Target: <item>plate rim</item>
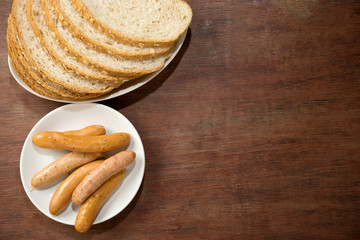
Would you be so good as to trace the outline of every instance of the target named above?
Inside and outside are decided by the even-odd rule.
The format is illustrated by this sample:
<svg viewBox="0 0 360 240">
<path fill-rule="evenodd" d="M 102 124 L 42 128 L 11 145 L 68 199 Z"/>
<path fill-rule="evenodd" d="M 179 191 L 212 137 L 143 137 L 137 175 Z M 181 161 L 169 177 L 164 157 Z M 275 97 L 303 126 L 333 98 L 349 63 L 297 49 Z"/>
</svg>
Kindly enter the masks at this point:
<svg viewBox="0 0 360 240">
<path fill-rule="evenodd" d="M 53 114 L 57 111 L 68 108 L 75 107 L 81 107 L 81 105 L 94 105 L 90 107 L 100 107 L 109 110 L 123 118 L 128 122 L 135 132 L 140 142 L 139 141 L 141 152 L 142 157 L 143 155 L 143 162 L 141 170 L 137 179 L 136 185 L 134 188 L 135 190 L 133 196 L 129 197 L 127 202 L 124 202 L 123 207 L 119 211 L 115 211 L 107 217 L 101 220 L 94 219 L 93 225 L 95 225 L 109 220 L 119 214 L 133 201 L 135 197 L 138 193 L 144 178 L 146 164 L 146 160 L 144 147 L 142 142 L 141 137 L 137 130 L 130 120 L 118 111 L 106 105 L 98 103 L 78 103 L 76 104 L 70 103 L 56 108 L 52 110 L 39 119 L 36 124 L 32 127 L 24 141 L 21 152 L 20 157 L 19 166 L 20 178 L 22 185 L 27 197 L 37 210 L 39 211 L 47 217 L 55 221 L 66 225 L 70 225 L 74 226 L 75 218 L 73 223 L 70 223 L 63 221 L 55 216 L 51 216 L 50 212 L 45 212 L 44 209 L 40 208 L 33 198 L 30 195 L 31 189 L 26 188 L 22 164 L 23 166 L 24 160 L 25 148 L 26 148 L 25 144 L 29 141 L 31 142 L 31 135 L 40 122 L 43 121 L 47 117 Z M 113 192 L 111 195 L 115 194 Z"/>
</svg>

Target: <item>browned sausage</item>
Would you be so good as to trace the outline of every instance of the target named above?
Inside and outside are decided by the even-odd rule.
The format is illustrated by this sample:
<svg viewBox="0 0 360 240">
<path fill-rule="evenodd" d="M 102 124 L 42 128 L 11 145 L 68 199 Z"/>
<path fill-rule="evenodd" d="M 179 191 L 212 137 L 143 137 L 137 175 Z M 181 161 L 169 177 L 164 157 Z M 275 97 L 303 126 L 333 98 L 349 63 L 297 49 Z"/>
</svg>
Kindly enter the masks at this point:
<svg viewBox="0 0 360 240">
<path fill-rule="evenodd" d="M 100 209 L 105 201 L 116 188 L 122 181 L 125 175 L 126 169 L 122 170 L 108 179 L 105 183 L 101 185 L 99 189 L 94 192 L 84 203 L 80 208 L 75 221 L 75 227 L 76 231 L 80 233 L 84 233 L 88 231 L 92 225 Z"/>
<path fill-rule="evenodd" d="M 121 132 L 98 136 L 83 136 L 67 135 L 63 133 L 59 132 L 41 132 L 43 133 L 34 135 L 32 139 L 34 144 L 39 147 L 53 149 L 66 149 L 71 151 L 80 152 L 104 152 L 123 147 L 129 144 L 130 140 L 130 135 L 127 133 L 123 133 Z"/>
<path fill-rule="evenodd" d="M 61 132 L 67 135 L 87 136 L 95 136 L 104 135 L 106 134 L 106 130 L 105 130 L 104 126 L 100 125 L 92 125 L 88 126 L 78 130 L 73 130 L 65 131 Z"/>
<path fill-rule="evenodd" d="M 113 175 L 124 169 L 134 161 L 136 156 L 135 152 L 130 150 L 126 150 L 128 151 L 123 151 L 107 159 L 99 166 L 88 174 L 84 178 L 75 189 L 72 195 L 72 202 L 77 205 L 82 203 L 95 191 L 108 179 Z"/>
<path fill-rule="evenodd" d="M 86 164 L 77 169 L 68 176 L 60 185 L 52 197 L 49 206 L 49 210 L 51 214 L 56 215 L 63 209 L 64 209 L 70 200 L 72 195 L 72 192 L 85 176 L 87 174 L 101 164 L 104 160 L 98 160 Z"/>
</svg>

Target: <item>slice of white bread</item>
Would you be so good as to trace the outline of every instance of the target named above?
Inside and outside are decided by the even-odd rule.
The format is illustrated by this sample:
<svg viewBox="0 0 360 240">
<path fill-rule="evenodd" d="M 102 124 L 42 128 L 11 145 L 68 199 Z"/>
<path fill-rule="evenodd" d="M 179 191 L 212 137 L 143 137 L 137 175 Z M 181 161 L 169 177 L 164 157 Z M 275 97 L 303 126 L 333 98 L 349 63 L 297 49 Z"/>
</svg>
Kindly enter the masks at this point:
<svg viewBox="0 0 360 240">
<path fill-rule="evenodd" d="M 46 4 L 47 0 L 42 0 L 42 8 L 48 27 L 61 47 L 68 50 L 68 53 L 77 58 L 81 62 L 91 65 L 93 67 L 110 74 L 116 76 L 132 78 L 139 77 L 143 75 L 151 73 L 161 68 L 165 63 L 166 59 L 170 57 L 176 46 L 173 46 L 166 52 L 157 57 L 141 59 L 142 58 L 130 59 L 126 59 L 103 53 L 87 47 L 84 43 L 72 35 L 72 32 L 65 28 L 58 19 L 65 18 L 63 15 L 57 17 L 51 9 L 50 5 Z"/>
<path fill-rule="evenodd" d="M 9 21 L 8 20 L 9 26 L 7 30 L 7 36 L 8 52 L 12 67 L 25 84 L 29 86 L 32 90 L 41 95 L 47 97 L 51 98 L 60 99 L 64 97 L 44 87 L 41 83 L 34 80 L 27 70 L 20 61 L 20 59 L 16 50 L 13 48 L 17 45 L 13 44 L 13 38 L 14 38 L 12 30 L 11 21 Z M 11 16 L 10 15 L 9 20 L 10 20 Z"/>
<path fill-rule="evenodd" d="M 94 79 L 108 81 L 114 81 L 127 80 L 126 78 L 120 79 L 116 77 L 108 75 L 104 72 L 101 72 L 82 63 L 77 61 L 76 59 L 70 55 L 62 48 L 56 43 L 56 39 L 52 35 L 47 26 L 43 15 L 41 9 L 41 0 L 27 0 L 27 16 L 34 32 L 36 36 L 44 48 L 45 48 L 55 61 L 57 61 L 70 71 L 74 72 L 82 76 L 90 79 Z"/>
<path fill-rule="evenodd" d="M 34 91 L 43 96 L 55 99 L 70 100 L 84 100 L 96 98 L 113 90 L 117 91 L 124 82 L 151 73 L 160 69 L 175 50 L 177 39 L 167 43 L 162 42 L 158 43 L 154 42 L 148 45 L 133 39 L 128 42 L 115 41 L 115 36 L 109 33 L 105 34 L 96 28 L 92 23 L 88 15 L 74 8 L 75 3 L 70 0 L 14 0 L 12 10 L 8 22 L 7 40 L 11 65 L 23 81 Z M 48 2 L 56 3 L 61 8 L 56 8 Z M 102 41 L 107 43 L 101 45 Z M 132 23 L 136 29 L 136 24 Z"/>
<path fill-rule="evenodd" d="M 8 42 L 9 55 L 12 65 L 14 69 L 22 80 L 27 85 L 33 90 L 43 96 L 57 99 L 78 100 L 84 100 L 93 98 L 99 96 L 99 94 L 92 94 L 77 92 L 75 92 L 53 82 L 49 81 L 38 73 L 35 68 L 32 67 L 29 62 L 24 55 L 24 51 L 22 49 L 21 43 L 19 42 L 15 27 L 12 23 L 12 17 L 9 17 L 8 21 L 7 44 Z"/>
<path fill-rule="evenodd" d="M 178 39 L 180 35 L 186 31 L 190 24 L 192 19 L 192 9 L 185 1 L 181 0 L 91 0 L 71 0 L 74 7 L 86 19 L 97 28 L 110 36 L 114 36 L 118 41 L 139 46 L 143 44 L 147 46 L 161 46 L 173 44 Z"/>
<path fill-rule="evenodd" d="M 22 64 L 19 60 L 12 46 L 8 48 L 9 52 L 8 53 L 11 60 L 11 63 L 13 68 L 24 83 L 28 86 L 35 92 L 41 95 L 50 98 L 57 99 L 76 100 L 74 99 L 68 99 L 68 98 L 64 96 L 51 91 L 51 90 L 43 86 L 40 82 L 34 81 L 34 80 L 27 70 Z"/>
<path fill-rule="evenodd" d="M 8 51 L 11 63 L 13 68 L 24 83 L 29 86 L 32 90 L 41 95 L 50 98 L 58 99 L 75 100 L 83 100 L 93 98 L 97 96 L 93 94 L 84 94 L 73 92 L 62 87 L 54 83 L 50 82 L 38 75 L 32 67 L 28 63 L 22 53 L 21 46 L 22 45 L 18 44 L 17 37 L 14 32 L 14 28 L 11 22 L 11 18 L 10 16 L 8 22 L 9 22 L 7 34 Z"/>
<path fill-rule="evenodd" d="M 70 72 L 57 62 L 49 55 L 44 47 L 40 43 L 36 37 L 28 20 L 25 1 L 18 0 L 14 0 L 12 12 L 13 15 L 14 25 L 18 34 L 19 41 L 22 46 L 24 54 L 29 61 L 31 66 L 43 76 L 50 81 L 72 90 L 84 93 L 99 93 L 103 94 L 108 92 L 119 86 L 121 83 L 116 82 L 92 80 L 79 76 L 74 73 Z"/>
<path fill-rule="evenodd" d="M 159 55 L 169 50 L 169 46 L 147 47 L 139 47 L 126 44 L 116 41 L 116 39 L 112 38 L 96 29 L 93 25 L 83 18 L 79 12 L 75 10 L 70 1 L 71 0 L 50 0 L 51 9 L 58 17 L 58 18 L 62 23 L 71 33 L 89 47 L 108 54 L 125 58 L 154 57 Z"/>
</svg>

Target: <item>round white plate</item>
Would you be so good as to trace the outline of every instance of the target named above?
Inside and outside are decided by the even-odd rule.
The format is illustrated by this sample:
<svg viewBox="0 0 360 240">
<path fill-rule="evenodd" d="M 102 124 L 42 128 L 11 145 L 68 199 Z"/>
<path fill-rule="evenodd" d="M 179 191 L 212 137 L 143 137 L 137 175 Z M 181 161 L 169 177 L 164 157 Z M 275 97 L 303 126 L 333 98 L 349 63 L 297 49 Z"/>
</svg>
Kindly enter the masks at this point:
<svg viewBox="0 0 360 240">
<path fill-rule="evenodd" d="M 129 120 L 120 113 L 113 109 L 104 105 L 93 103 L 82 103 L 78 104 L 67 104 L 52 111 L 43 117 L 32 129 L 26 139 L 21 153 L 20 164 L 20 173 L 23 186 L 29 198 L 36 207 L 44 214 L 50 218 L 63 224 L 74 225 L 77 214 L 80 206 L 73 205 L 70 201 L 65 210 L 56 216 L 53 216 L 49 211 L 49 204 L 52 196 L 60 184 L 66 177 L 64 176 L 48 186 L 38 189 L 31 188 L 31 179 L 33 175 L 53 161 L 66 154 L 69 151 L 61 150 L 45 149 L 37 147 L 32 143 L 32 138 L 34 134 L 43 131 L 62 131 L 80 129 L 86 126 L 96 124 L 103 125 L 108 133 L 121 132 L 126 132 L 130 134 L 131 140 L 127 149 L 132 150 L 136 153 L 136 158 L 134 162 L 128 166 L 125 177 L 123 181 L 106 202 L 95 219 L 94 224 L 103 222 L 111 218 L 123 210 L 132 200 L 135 196 L 141 184 L 145 169 L 145 155 L 143 146 L 139 135 L 134 127 Z M 114 154 L 110 151 L 109 155 Z"/>
<path fill-rule="evenodd" d="M 162 68 L 155 72 L 133 80 L 129 82 L 109 93 L 92 99 L 86 100 L 81 100 L 77 101 L 67 100 L 56 99 L 47 97 L 40 94 L 31 89 L 28 85 L 24 83 L 22 79 L 20 78 L 11 64 L 10 58 L 8 56 L 8 63 L 10 71 L 14 78 L 24 89 L 37 96 L 45 99 L 59 102 L 70 103 L 84 103 L 97 102 L 106 100 L 111 99 L 123 95 L 136 89 L 140 87 L 148 82 L 157 76 L 164 68 L 168 66 L 170 62 L 174 59 L 184 42 L 187 32 L 182 34 L 177 42 L 176 48 L 174 52 L 169 59 L 166 60 L 164 65 Z"/>
</svg>

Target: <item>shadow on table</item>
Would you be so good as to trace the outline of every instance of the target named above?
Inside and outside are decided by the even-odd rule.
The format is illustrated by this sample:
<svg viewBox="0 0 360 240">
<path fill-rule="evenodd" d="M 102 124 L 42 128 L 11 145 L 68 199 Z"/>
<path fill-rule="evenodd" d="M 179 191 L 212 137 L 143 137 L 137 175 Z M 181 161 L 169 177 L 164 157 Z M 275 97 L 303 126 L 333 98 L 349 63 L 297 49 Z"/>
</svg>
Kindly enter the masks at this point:
<svg viewBox="0 0 360 240">
<path fill-rule="evenodd" d="M 118 97 L 104 101 L 102 103 L 111 107 L 115 109 L 121 109 L 131 105 L 139 101 L 157 90 L 171 75 L 175 70 L 180 62 L 189 45 L 191 38 L 191 29 L 189 28 L 183 44 L 178 53 L 168 66 L 161 71 L 156 77 L 137 89 L 134 90 L 128 93 Z M 133 80 L 121 87 L 126 87 L 132 84 L 136 84 L 140 80 Z"/>
</svg>

